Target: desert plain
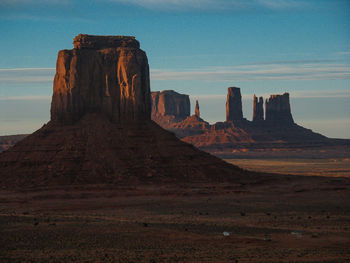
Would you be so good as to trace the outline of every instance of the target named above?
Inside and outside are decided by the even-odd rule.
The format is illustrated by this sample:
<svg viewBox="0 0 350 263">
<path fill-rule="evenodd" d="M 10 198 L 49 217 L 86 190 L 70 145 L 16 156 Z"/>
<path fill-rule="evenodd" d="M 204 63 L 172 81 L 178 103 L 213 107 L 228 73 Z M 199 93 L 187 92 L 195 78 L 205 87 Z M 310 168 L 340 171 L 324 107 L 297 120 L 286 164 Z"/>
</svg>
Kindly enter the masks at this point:
<svg viewBox="0 0 350 263">
<path fill-rule="evenodd" d="M 350 180 L 343 178 L 298 177 L 262 175 L 262 179 L 234 184 L 202 184 L 166 185 L 120 186 L 102 185 L 36 189 L 18 192 L 10 191 L 1 191 L 0 200 L 0 262 L 7 262 L 350 262 Z"/>
</svg>

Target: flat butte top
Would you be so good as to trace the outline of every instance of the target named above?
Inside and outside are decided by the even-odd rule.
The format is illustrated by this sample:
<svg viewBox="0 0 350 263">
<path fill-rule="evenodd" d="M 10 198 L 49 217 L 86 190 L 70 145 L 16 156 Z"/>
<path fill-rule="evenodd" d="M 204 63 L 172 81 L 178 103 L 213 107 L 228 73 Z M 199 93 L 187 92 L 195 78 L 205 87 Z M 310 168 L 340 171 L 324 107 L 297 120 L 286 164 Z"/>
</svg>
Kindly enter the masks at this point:
<svg viewBox="0 0 350 263">
<path fill-rule="evenodd" d="M 136 40 L 134 36 L 102 36 L 82 34 L 77 35 L 73 40 L 74 48 L 79 49 L 95 49 L 112 48 L 125 47 L 136 48 L 140 48 L 140 43 Z"/>
</svg>

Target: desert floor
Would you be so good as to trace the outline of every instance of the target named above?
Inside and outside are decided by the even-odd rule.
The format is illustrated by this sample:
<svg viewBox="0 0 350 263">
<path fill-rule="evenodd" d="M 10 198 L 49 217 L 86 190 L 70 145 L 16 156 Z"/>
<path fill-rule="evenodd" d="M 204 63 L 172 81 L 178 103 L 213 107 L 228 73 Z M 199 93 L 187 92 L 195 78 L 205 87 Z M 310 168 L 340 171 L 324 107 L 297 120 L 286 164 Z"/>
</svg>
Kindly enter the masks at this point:
<svg viewBox="0 0 350 263">
<path fill-rule="evenodd" d="M 339 177 L 350 177 L 350 158 L 331 158 L 327 159 L 323 158 L 322 159 L 314 158 L 276 158 L 265 159 L 261 158 L 257 159 L 251 158 L 249 159 L 225 159 L 228 163 L 234 164 L 245 169 L 262 172 L 271 173 L 281 173 L 288 174 L 309 175 L 320 176 Z"/>
<path fill-rule="evenodd" d="M 144 186 L 140 187 L 80 186 L 16 192 L 0 191 L 0 262 L 338 262 L 350 262 L 350 180 L 342 178 L 322 178 L 306 177 L 296 180 L 289 177 L 281 182 L 268 181 L 264 183 L 206 184 L 167 186 Z"/>
</svg>

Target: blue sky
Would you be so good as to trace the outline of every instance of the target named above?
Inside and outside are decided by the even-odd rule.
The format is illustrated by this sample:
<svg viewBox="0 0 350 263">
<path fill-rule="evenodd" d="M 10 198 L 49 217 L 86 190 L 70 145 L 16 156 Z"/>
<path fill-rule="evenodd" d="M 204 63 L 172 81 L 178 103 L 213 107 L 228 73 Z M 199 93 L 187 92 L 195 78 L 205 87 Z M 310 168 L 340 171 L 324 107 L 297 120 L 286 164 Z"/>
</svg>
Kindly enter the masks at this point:
<svg viewBox="0 0 350 263">
<path fill-rule="evenodd" d="M 225 120 L 225 94 L 229 86 L 241 87 L 245 117 L 251 120 L 251 107 L 253 94 L 266 96 L 287 91 L 291 94 L 292 111 L 297 122 L 316 131 L 332 137 L 350 138 L 350 1 L 346 0 L 199 0 L 72 0 L 0 0 L 0 135 L 31 132 L 41 127 L 49 118 L 49 106 L 57 53 L 61 49 L 71 49 L 74 36 L 80 33 L 104 35 L 135 35 L 148 55 L 151 72 L 151 90 L 173 89 L 182 93 L 190 94 L 192 99 L 199 99 L 202 117 L 211 122 Z"/>
</svg>

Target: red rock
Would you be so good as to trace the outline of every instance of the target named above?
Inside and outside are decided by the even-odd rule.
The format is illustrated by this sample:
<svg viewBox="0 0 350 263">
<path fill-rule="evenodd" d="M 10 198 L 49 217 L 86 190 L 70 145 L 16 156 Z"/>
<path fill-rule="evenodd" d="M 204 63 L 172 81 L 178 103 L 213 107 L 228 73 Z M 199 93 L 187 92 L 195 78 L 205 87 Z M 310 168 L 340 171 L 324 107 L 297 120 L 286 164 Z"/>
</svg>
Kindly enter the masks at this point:
<svg viewBox="0 0 350 263">
<path fill-rule="evenodd" d="M 152 92 L 152 114 L 154 115 L 158 114 L 164 116 L 170 115 L 174 116 L 177 120 L 182 120 L 190 116 L 190 103 L 189 96 L 185 94 L 180 94 L 172 90 L 167 90 L 160 92 Z"/>
<path fill-rule="evenodd" d="M 270 123 L 270 125 L 290 125 L 294 124 L 294 121 L 291 112 L 289 97 L 289 93 L 285 93 L 282 95 L 271 95 L 269 99 L 266 99 L 265 106 L 266 114 L 265 112 L 266 117 L 266 121 Z"/>
<path fill-rule="evenodd" d="M 226 121 L 234 121 L 232 122 L 238 121 L 242 121 L 243 119 L 242 106 L 242 99 L 241 95 L 240 88 L 234 87 L 229 87 L 228 90 L 226 105 Z"/>
<path fill-rule="evenodd" d="M 254 94 L 253 103 L 253 116 L 252 121 L 255 122 L 260 122 L 264 121 L 263 101 L 263 97 L 259 97 L 259 100 Z"/>
<path fill-rule="evenodd" d="M 81 118 L 87 113 L 102 113 L 107 115 L 109 119 L 115 122 L 125 120 L 150 119 L 151 113 L 149 71 L 148 61 L 145 52 L 139 49 L 139 43 L 132 37 L 78 35 L 74 40 L 75 49 L 71 50 L 62 50 L 58 54 L 51 107 L 51 120 L 67 123 L 73 123 Z"/>
<path fill-rule="evenodd" d="M 151 98 L 149 90 L 149 74 L 146 54 L 139 48 L 135 39 L 127 37 L 99 37 L 80 35 L 75 39 L 75 49 L 59 51 L 51 110 L 51 121 L 38 130 L 24 139 L 8 150 L 0 154 L 0 187 L 4 189 L 41 187 L 65 185 L 94 184 L 113 184 L 134 185 L 138 183 L 160 183 L 214 182 L 238 180 L 243 176 L 247 179 L 248 173 L 192 146 L 177 139 L 174 134 L 163 129 L 151 120 Z M 164 107 L 163 113 L 186 113 L 188 109 L 170 108 Z"/>
<path fill-rule="evenodd" d="M 200 117 L 199 104 L 197 99 L 196 101 L 195 112 L 195 116 L 197 116 L 199 118 Z"/>
</svg>

